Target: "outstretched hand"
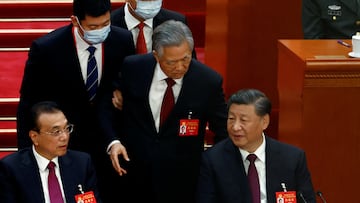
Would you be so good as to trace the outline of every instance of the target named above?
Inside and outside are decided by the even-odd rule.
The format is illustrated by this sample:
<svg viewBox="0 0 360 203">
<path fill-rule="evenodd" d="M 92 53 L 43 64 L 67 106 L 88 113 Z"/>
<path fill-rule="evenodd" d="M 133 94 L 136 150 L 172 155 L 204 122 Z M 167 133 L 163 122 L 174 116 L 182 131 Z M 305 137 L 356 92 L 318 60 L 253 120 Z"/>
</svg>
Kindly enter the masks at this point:
<svg viewBox="0 0 360 203">
<path fill-rule="evenodd" d="M 112 162 L 112 164 L 114 168 L 120 176 L 127 174 L 127 171 L 123 168 L 121 166 L 119 160 L 119 154 L 120 156 L 121 154 L 125 161 L 130 161 L 130 160 L 127 153 L 126 149 L 121 143 L 117 143 L 113 145 L 110 150 L 110 158 Z"/>
</svg>

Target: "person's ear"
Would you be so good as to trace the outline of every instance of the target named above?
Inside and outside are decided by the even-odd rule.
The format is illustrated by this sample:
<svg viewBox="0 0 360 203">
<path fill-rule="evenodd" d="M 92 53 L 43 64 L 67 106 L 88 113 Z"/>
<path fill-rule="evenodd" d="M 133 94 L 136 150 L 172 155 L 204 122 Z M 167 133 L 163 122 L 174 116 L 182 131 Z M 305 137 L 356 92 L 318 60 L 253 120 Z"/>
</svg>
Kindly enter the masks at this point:
<svg viewBox="0 0 360 203">
<path fill-rule="evenodd" d="M 30 130 L 29 132 L 29 136 L 32 141 L 32 142 L 36 147 L 38 144 L 38 137 L 39 133 L 33 130 Z"/>
<path fill-rule="evenodd" d="M 160 59 L 158 53 L 154 50 L 152 51 L 153 55 L 158 63 L 159 63 L 160 60 L 158 59 Z"/>
<path fill-rule="evenodd" d="M 265 114 L 267 115 L 263 116 L 263 130 L 267 129 L 267 127 L 268 127 L 270 122 L 270 118 L 269 114 Z"/>
<path fill-rule="evenodd" d="M 70 20 L 71 18 L 71 22 L 74 27 L 79 27 L 79 23 L 76 16 L 72 15 L 71 14 Z"/>
</svg>

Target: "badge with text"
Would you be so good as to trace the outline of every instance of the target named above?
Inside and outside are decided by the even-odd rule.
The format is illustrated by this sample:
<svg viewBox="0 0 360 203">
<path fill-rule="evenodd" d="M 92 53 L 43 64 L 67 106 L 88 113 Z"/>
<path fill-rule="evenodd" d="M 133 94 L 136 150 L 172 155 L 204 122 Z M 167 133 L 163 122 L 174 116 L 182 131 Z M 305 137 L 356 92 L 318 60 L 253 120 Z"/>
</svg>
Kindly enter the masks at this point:
<svg viewBox="0 0 360 203">
<path fill-rule="evenodd" d="M 82 185 L 80 184 L 79 183 L 78 188 L 81 194 L 75 195 L 75 199 L 76 203 L 96 203 L 96 199 L 94 195 L 93 191 L 89 191 L 85 193 L 84 192 L 82 188 Z"/>
<path fill-rule="evenodd" d="M 294 203 L 298 202 L 296 200 L 296 192 L 294 191 L 289 191 L 285 192 L 276 192 L 276 203 Z"/>
<path fill-rule="evenodd" d="M 94 195 L 93 191 L 91 191 L 81 194 L 75 195 L 75 197 L 76 203 L 96 203 L 96 199 Z"/>
<path fill-rule="evenodd" d="M 198 136 L 199 123 L 199 119 L 182 119 L 180 120 L 179 129 L 179 136 Z"/>
</svg>

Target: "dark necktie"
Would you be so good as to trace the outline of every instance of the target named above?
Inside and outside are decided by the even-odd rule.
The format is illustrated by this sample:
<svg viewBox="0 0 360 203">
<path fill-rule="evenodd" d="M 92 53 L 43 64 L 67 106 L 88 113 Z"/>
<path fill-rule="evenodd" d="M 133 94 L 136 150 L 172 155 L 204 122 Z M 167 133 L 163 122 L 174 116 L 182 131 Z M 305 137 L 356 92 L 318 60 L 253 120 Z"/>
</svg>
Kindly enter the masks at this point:
<svg viewBox="0 0 360 203">
<path fill-rule="evenodd" d="M 138 54 L 143 54 L 147 53 L 147 49 L 144 35 L 143 29 L 145 25 L 144 22 L 140 22 L 137 27 L 138 27 L 139 31 L 136 45 L 136 50 Z"/>
<path fill-rule="evenodd" d="M 167 86 L 162 103 L 160 114 L 160 126 L 162 125 L 170 113 L 175 103 L 174 98 L 172 87 L 175 83 L 175 81 L 174 80 L 170 78 L 166 78 L 165 81 L 167 82 Z"/>
<path fill-rule="evenodd" d="M 247 157 L 247 158 L 250 162 L 250 164 L 248 170 L 248 179 L 252 196 L 252 202 L 255 203 L 260 203 L 260 190 L 259 179 L 255 164 L 256 163 L 254 163 L 257 158 L 258 157 L 254 154 L 249 154 Z"/>
<path fill-rule="evenodd" d="M 89 101 L 91 101 L 95 98 L 98 85 L 98 71 L 96 59 L 94 55 L 96 48 L 92 46 L 89 46 L 87 50 L 88 50 L 90 54 L 88 60 L 87 71 L 87 75 L 86 86 L 88 93 L 89 97 Z"/>
<path fill-rule="evenodd" d="M 49 169 L 48 180 L 48 188 L 49 192 L 50 200 L 51 203 L 61 203 L 65 202 L 63 200 L 61 191 L 59 183 L 55 173 L 55 163 L 51 161 L 48 165 L 47 168 Z"/>
</svg>

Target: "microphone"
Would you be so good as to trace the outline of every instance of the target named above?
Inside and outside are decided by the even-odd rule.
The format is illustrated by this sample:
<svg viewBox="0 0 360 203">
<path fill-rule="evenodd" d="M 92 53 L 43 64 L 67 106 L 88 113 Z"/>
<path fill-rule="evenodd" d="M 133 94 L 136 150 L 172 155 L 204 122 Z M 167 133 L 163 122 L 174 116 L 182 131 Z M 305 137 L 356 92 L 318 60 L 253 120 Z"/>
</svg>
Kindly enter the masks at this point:
<svg viewBox="0 0 360 203">
<path fill-rule="evenodd" d="M 300 191 L 298 194 L 303 202 L 303 203 L 307 203 L 307 202 L 302 193 Z"/>
<path fill-rule="evenodd" d="M 323 203 L 327 203 L 324 197 L 325 196 L 323 196 L 321 191 L 317 191 L 317 195 L 319 196 Z"/>
</svg>

